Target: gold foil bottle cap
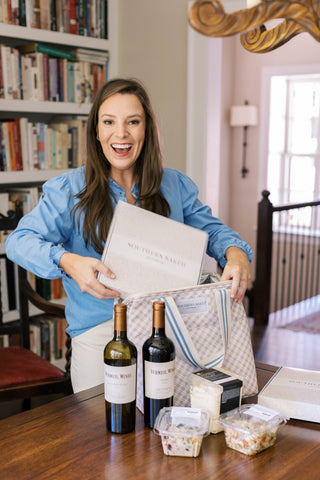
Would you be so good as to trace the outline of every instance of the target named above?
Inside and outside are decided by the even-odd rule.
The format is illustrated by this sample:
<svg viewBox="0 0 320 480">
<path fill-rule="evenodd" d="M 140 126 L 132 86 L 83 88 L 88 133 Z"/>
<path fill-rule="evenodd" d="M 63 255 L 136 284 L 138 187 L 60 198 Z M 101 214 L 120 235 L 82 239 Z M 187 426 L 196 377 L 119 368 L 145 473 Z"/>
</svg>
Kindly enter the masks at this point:
<svg viewBox="0 0 320 480">
<path fill-rule="evenodd" d="M 114 307 L 114 330 L 119 331 L 126 331 L 126 327 L 127 321 L 126 323 L 127 309 L 127 305 L 125 304 L 116 304 Z"/>
<path fill-rule="evenodd" d="M 153 327 L 156 328 L 165 328 L 165 302 L 160 301 L 156 301 L 154 302 L 153 303 Z"/>
</svg>

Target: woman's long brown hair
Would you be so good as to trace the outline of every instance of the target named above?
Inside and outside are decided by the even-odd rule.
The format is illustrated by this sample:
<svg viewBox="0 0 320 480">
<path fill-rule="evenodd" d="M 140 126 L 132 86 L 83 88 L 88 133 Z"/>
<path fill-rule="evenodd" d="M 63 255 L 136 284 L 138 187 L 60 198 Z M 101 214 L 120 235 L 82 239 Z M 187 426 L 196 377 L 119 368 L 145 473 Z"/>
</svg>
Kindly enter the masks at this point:
<svg viewBox="0 0 320 480">
<path fill-rule="evenodd" d="M 144 109 L 146 122 L 145 141 L 139 157 L 135 164 L 135 172 L 138 178 L 138 200 L 142 208 L 166 216 L 170 215 L 170 206 L 159 190 L 163 171 L 161 154 L 157 126 L 154 113 L 147 92 L 139 81 L 132 79 L 123 79 L 119 78 L 108 81 L 98 92 L 89 115 L 87 127 L 87 158 L 85 168 L 85 188 L 76 196 L 80 200 L 75 206 L 73 212 L 74 223 L 80 228 L 80 216 L 84 212 L 83 235 L 86 245 L 90 243 L 97 252 L 101 254 L 103 250 L 102 243 L 106 240 L 113 213 L 111 198 L 112 193 L 109 184 L 110 164 L 103 151 L 97 136 L 98 115 L 101 104 L 108 98 L 117 93 L 135 95 L 141 103 Z"/>
</svg>

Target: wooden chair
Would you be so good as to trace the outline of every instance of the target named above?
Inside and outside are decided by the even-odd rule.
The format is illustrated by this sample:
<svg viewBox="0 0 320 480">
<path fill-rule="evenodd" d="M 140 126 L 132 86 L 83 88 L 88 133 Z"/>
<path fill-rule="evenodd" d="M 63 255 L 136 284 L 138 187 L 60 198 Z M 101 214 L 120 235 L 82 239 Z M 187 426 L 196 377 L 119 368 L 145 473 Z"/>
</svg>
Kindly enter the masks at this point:
<svg viewBox="0 0 320 480">
<path fill-rule="evenodd" d="M 27 279 L 27 272 L 22 268 L 18 266 L 19 290 L 19 319 L 15 321 L 4 323 L 3 318 L 1 300 L 1 277 L 0 281 L 0 334 L 6 334 L 10 335 L 19 334 L 21 346 L 12 346 L 0 348 L 0 402 L 16 399 L 23 399 L 23 409 L 30 409 L 30 399 L 36 396 L 62 393 L 66 395 L 72 393 L 70 377 L 71 342 L 70 337 L 67 337 L 66 365 L 64 372 L 40 356 L 30 351 L 29 316 L 29 302 L 39 308 L 43 313 L 44 318 L 49 315 L 51 320 L 56 321 L 65 317 L 64 306 L 57 303 L 50 302 L 41 297 L 31 286 Z M 14 229 L 22 215 L 21 209 L 18 204 L 16 212 L 8 212 L 8 216 L 0 215 L 0 230 L 2 231 Z M 3 252 L 0 257 L 7 258 Z M 11 261 L 6 259 L 7 263 Z"/>
</svg>

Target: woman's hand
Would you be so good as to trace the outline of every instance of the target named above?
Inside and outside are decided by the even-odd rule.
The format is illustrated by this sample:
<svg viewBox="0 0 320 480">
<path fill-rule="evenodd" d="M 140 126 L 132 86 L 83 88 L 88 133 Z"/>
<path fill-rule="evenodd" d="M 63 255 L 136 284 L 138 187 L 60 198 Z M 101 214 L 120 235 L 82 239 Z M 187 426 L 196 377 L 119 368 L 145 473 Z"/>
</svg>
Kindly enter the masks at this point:
<svg viewBox="0 0 320 480">
<path fill-rule="evenodd" d="M 96 277 L 97 273 L 100 272 L 107 277 L 112 278 L 116 278 L 113 273 L 104 263 L 97 259 L 90 257 L 84 257 L 76 254 L 68 253 L 64 253 L 61 258 L 58 266 L 63 269 L 65 273 L 72 277 L 76 282 L 82 291 L 90 294 L 99 299 L 116 298 L 120 298 L 119 292 L 106 288 Z"/>
<path fill-rule="evenodd" d="M 221 277 L 221 281 L 232 280 L 231 293 L 231 298 L 240 303 L 243 299 L 251 278 L 250 266 L 248 258 L 245 252 L 241 249 L 237 247 L 231 247 L 227 249 L 226 256 L 227 262 L 224 269 Z"/>
</svg>

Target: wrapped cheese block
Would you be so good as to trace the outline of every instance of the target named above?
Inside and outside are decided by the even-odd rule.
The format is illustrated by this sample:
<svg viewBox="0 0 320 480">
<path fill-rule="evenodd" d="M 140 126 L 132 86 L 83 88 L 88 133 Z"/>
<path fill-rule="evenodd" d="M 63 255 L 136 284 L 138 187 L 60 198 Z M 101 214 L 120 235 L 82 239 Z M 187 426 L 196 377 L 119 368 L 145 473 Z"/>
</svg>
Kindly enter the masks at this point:
<svg viewBox="0 0 320 480">
<path fill-rule="evenodd" d="M 205 369 L 192 373 L 190 379 L 190 397 L 191 407 L 205 409 L 210 413 L 210 433 L 217 433 L 223 430 L 223 427 L 219 420 L 220 414 L 224 413 L 240 406 L 242 397 L 242 379 L 222 369 Z"/>
</svg>

